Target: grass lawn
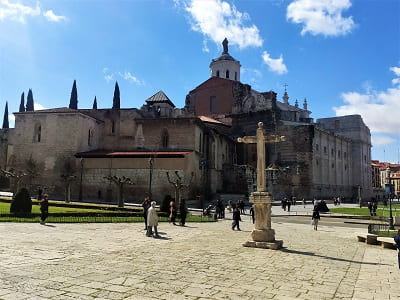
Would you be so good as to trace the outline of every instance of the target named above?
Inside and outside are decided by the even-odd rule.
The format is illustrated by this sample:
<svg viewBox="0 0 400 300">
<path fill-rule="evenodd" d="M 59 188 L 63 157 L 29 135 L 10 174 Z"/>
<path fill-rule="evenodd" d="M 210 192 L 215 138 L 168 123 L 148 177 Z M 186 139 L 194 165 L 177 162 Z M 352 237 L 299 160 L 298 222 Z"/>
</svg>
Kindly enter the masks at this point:
<svg viewBox="0 0 400 300">
<path fill-rule="evenodd" d="M 51 202 L 49 208 L 49 213 L 67 213 L 88 212 L 96 212 L 100 213 L 104 212 L 104 210 L 98 209 L 86 209 L 82 208 L 64 207 L 51 206 Z M 10 207 L 10 203 L 2 202 L 0 202 L 0 213 L 9 213 Z M 39 205 L 32 205 L 32 213 L 40 213 Z"/>
<path fill-rule="evenodd" d="M 369 209 L 364 207 L 360 208 L 342 208 L 338 207 L 340 208 L 332 208 L 331 207 L 330 212 L 335 213 L 347 214 L 351 215 L 370 216 L 370 214 Z M 377 214 L 377 216 L 382 216 L 389 217 L 389 206 L 386 207 L 382 205 L 378 205 Z M 396 204 L 392 205 L 392 215 L 395 216 L 400 216 L 400 204 Z"/>
<path fill-rule="evenodd" d="M 397 235 L 397 231 L 381 231 L 377 233 L 378 236 L 383 237 L 389 237 L 393 238 L 396 233 Z"/>
<path fill-rule="evenodd" d="M 46 220 L 47 223 L 102 223 L 125 222 L 145 222 L 142 216 L 136 216 L 132 211 L 132 216 L 118 216 L 118 211 L 110 211 L 99 209 L 76 208 L 51 206 L 50 202 L 49 211 L 49 216 Z M 7 215 L 0 217 L 0 222 L 25 222 L 38 223 L 40 220 L 38 216 L 26 217 L 17 217 L 9 213 L 10 203 L 0 202 L 0 213 Z M 189 214 L 186 219 L 186 222 L 213 222 L 213 218 L 191 215 Z M 39 205 L 32 205 L 32 213 L 40 214 Z M 52 216 L 52 213 L 68 213 L 71 215 L 63 216 Z M 97 213 L 100 215 L 86 216 L 78 215 L 81 213 Z M 167 222 L 169 218 L 159 216 L 159 222 Z M 126 211 L 120 211 L 122 212 L 126 214 Z M 177 222 L 179 222 L 179 218 L 177 218 Z"/>
</svg>

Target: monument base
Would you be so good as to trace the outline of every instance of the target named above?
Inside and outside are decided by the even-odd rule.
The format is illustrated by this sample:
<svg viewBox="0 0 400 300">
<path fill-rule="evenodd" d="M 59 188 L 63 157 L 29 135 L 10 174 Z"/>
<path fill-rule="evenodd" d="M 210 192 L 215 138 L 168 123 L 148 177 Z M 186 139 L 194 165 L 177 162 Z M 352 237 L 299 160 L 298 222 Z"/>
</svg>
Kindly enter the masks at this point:
<svg viewBox="0 0 400 300">
<path fill-rule="evenodd" d="M 252 240 L 256 242 L 274 242 L 275 240 L 275 231 L 272 229 L 253 229 L 252 233 L 251 234 Z"/>
<path fill-rule="evenodd" d="M 260 248 L 276 250 L 281 249 L 283 245 L 283 241 L 281 240 L 276 240 L 272 242 L 264 242 L 248 241 L 243 244 L 244 247 Z"/>
</svg>

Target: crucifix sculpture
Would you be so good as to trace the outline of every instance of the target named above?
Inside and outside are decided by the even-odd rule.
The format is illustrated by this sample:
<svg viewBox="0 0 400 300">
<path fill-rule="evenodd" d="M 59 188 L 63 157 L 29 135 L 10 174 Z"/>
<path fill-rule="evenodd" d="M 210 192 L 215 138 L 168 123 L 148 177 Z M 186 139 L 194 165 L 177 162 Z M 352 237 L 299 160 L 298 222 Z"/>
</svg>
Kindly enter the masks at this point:
<svg viewBox="0 0 400 300">
<path fill-rule="evenodd" d="M 254 203 L 255 221 L 255 226 L 252 232 L 252 241 L 245 242 L 244 246 L 251 247 L 278 249 L 282 247 L 283 241 L 275 241 L 275 233 L 271 226 L 271 206 L 273 200 L 271 194 L 269 194 L 266 188 L 265 163 L 265 143 L 274 143 L 286 141 L 286 137 L 274 135 L 264 135 L 263 122 L 259 122 L 256 136 L 247 136 L 236 139 L 240 143 L 257 143 L 257 191 L 250 194 L 250 202 Z"/>
</svg>

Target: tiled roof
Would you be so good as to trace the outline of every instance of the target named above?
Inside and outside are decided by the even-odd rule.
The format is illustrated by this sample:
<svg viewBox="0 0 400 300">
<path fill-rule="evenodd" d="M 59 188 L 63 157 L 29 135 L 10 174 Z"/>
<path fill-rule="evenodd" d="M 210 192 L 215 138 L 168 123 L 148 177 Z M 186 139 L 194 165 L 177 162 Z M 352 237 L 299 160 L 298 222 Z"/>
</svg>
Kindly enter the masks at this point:
<svg viewBox="0 0 400 300">
<path fill-rule="evenodd" d="M 165 93 L 162 91 L 160 91 L 158 92 L 146 100 L 146 101 L 148 104 L 157 103 L 167 103 L 174 107 L 176 107 L 175 106 Z"/>
</svg>

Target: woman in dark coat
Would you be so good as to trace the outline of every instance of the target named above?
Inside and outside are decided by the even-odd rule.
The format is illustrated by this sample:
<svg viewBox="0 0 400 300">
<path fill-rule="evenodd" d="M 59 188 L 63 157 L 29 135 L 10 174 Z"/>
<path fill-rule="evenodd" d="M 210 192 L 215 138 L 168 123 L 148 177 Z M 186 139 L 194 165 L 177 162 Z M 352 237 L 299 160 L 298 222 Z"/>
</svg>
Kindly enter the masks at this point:
<svg viewBox="0 0 400 300">
<path fill-rule="evenodd" d="M 179 210 L 180 216 L 181 221 L 180 222 L 181 226 L 185 226 L 185 222 L 187 214 L 187 211 L 185 199 L 181 199 Z"/>
<path fill-rule="evenodd" d="M 45 221 L 48 215 L 48 207 L 49 205 L 48 200 L 48 196 L 49 195 L 45 194 L 40 202 L 41 219 L 40 224 L 44 225 L 45 223 Z"/>
</svg>

